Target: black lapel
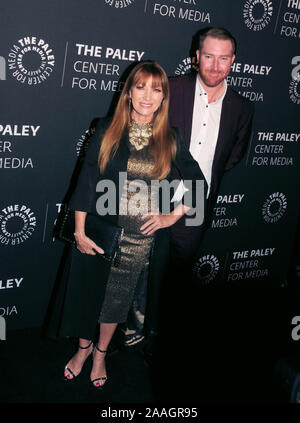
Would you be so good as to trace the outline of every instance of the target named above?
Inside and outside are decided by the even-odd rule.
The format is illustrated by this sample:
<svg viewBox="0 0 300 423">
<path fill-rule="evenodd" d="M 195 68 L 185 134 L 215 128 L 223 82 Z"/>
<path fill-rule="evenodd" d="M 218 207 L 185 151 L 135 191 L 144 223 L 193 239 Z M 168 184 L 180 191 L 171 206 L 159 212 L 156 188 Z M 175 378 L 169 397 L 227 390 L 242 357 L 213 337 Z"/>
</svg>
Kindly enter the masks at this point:
<svg viewBox="0 0 300 423">
<path fill-rule="evenodd" d="M 118 149 L 114 155 L 113 154 L 109 162 L 107 168 L 104 173 L 103 177 L 113 180 L 115 182 L 119 177 L 119 172 L 126 172 L 127 168 L 127 164 L 130 152 L 129 149 L 129 140 L 127 131 L 122 137 Z"/>
<path fill-rule="evenodd" d="M 218 173 L 218 167 L 221 157 L 226 155 L 226 151 L 230 146 L 230 142 L 229 144 L 230 139 L 232 120 L 232 116 L 233 112 L 231 106 L 231 91 L 228 86 L 226 94 L 223 100 L 221 114 L 219 131 L 217 141 L 214 157 L 212 168 L 212 179 L 216 173 Z M 213 185 L 213 179 L 212 182 Z"/>
<path fill-rule="evenodd" d="M 119 214 L 119 208 L 120 198 L 119 194 L 121 194 L 119 187 L 119 176 L 120 172 L 127 172 L 127 165 L 130 153 L 129 146 L 129 141 L 128 132 L 126 131 L 122 137 L 120 141 L 119 147 L 114 156 L 110 160 L 106 169 L 101 179 L 106 179 L 110 180 L 114 182 L 116 188 L 117 208 L 117 214 Z"/>
<path fill-rule="evenodd" d="M 192 74 L 188 76 L 186 87 L 185 85 L 183 94 L 184 104 L 183 103 L 184 110 L 184 126 L 185 128 L 184 139 L 187 146 L 189 149 L 191 136 L 192 127 L 193 113 L 195 93 L 195 89 L 197 74 L 192 76 Z"/>
</svg>

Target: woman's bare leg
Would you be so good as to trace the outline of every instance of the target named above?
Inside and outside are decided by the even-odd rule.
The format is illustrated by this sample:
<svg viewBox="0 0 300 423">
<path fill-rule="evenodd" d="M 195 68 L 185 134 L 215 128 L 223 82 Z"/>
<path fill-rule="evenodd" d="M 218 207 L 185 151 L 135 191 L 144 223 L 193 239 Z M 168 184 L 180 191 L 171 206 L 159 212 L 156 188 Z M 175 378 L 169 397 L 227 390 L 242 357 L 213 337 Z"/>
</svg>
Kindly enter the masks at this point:
<svg viewBox="0 0 300 423">
<path fill-rule="evenodd" d="M 85 340 L 87 339 L 80 338 L 79 341 L 79 346 L 84 347 L 83 349 L 79 348 L 77 352 L 76 353 L 67 364 L 65 368 L 64 375 L 67 379 L 71 379 L 74 377 L 71 372 L 67 369 L 67 367 L 72 371 L 75 376 L 79 375 L 82 369 L 83 365 L 87 358 L 91 353 L 93 349 L 93 345 L 90 340 Z"/>
<path fill-rule="evenodd" d="M 116 323 L 100 323 L 100 333 L 99 340 L 97 346 L 101 351 L 106 351 L 118 324 Z M 106 377 L 105 356 L 106 354 L 99 351 L 95 349 L 93 355 L 93 365 L 91 375 L 91 380 L 98 379 L 96 378 Z M 104 385 L 105 380 L 98 380 L 93 382 L 96 387 Z"/>
</svg>

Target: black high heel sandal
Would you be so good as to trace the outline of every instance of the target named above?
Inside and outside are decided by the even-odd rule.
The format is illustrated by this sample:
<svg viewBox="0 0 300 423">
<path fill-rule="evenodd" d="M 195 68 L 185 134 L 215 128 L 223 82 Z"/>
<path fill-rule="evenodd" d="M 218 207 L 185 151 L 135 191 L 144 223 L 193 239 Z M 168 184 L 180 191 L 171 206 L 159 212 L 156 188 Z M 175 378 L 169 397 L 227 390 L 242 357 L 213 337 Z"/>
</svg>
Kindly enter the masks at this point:
<svg viewBox="0 0 300 423">
<path fill-rule="evenodd" d="M 99 390 L 103 389 L 104 385 L 108 378 L 106 377 L 108 376 L 104 376 L 102 377 L 96 378 L 92 380 L 91 381 L 94 387 Z M 96 349 L 99 352 L 104 354 L 108 351 L 106 350 L 102 350 L 96 346 L 95 345 L 94 350 Z M 101 385 L 96 385 L 93 383 L 97 381 L 106 381 Z"/>
<path fill-rule="evenodd" d="M 64 373 L 64 380 L 67 381 L 71 381 L 75 379 L 81 372 L 81 370 L 76 376 L 74 373 L 68 366 L 68 363 L 65 367 L 65 371 L 66 369 L 72 376 L 72 378 L 68 378 Z M 87 347 L 83 347 L 79 345 L 78 348 L 81 349 L 89 349 L 92 344 L 92 340 Z M 90 353 L 86 358 L 82 366 L 82 369 L 86 361 L 90 355 L 92 353 Z M 91 352 L 94 350 L 92 348 L 92 350 Z"/>
</svg>

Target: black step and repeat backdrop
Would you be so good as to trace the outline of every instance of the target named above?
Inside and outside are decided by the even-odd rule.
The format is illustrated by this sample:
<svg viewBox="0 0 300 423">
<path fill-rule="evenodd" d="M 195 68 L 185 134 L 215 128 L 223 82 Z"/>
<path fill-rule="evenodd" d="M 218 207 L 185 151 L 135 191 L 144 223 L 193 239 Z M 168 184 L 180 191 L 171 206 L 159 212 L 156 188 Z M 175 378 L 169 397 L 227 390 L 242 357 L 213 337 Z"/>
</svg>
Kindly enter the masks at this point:
<svg viewBox="0 0 300 423">
<path fill-rule="evenodd" d="M 8 330 L 40 325 L 44 318 L 65 246 L 53 237 L 53 229 L 92 120 L 107 113 L 122 86 L 122 77 L 130 65 L 143 59 L 155 59 L 165 68 L 169 77 L 191 72 L 191 49 L 193 37 L 200 28 L 208 26 L 225 26 L 236 36 L 238 43 L 237 56 L 227 83 L 255 104 L 256 113 L 249 148 L 242 162 L 225 176 L 216 202 L 211 228 L 207 231 L 196 269 L 200 285 L 226 284 L 251 284 L 275 286 L 284 282 L 290 262 L 299 209 L 297 164 L 299 159 L 300 121 L 300 0 L 84 0 L 54 0 L 50 2 L 10 0 L 0 6 L 0 88 L 1 92 L 0 135 L 0 162 L 1 184 L 0 209 L 0 315 L 6 319 Z"/>
</svg>

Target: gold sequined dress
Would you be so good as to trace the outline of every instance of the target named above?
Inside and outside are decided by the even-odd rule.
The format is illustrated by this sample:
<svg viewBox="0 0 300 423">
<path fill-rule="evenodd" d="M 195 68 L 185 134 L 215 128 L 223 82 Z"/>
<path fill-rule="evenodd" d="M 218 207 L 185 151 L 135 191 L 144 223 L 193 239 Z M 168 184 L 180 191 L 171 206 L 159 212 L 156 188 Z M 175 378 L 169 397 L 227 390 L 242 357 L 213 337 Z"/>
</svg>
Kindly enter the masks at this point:
<svg viewBox="0 0 300 423">
<path fill-rule="evenodd" d="M 124 234 L 120 245 L 121 249 L 121 262 L 119 267 L 111 267 L 99 321 L 105 323 L 121 323 L 126 321 L 129 309 L 133 300 L 135 288 L 141 273 L 149 261 L 150 254 L 154 239 L 154 235 L 143 235 L 140 228 L 146 220 L 142 219 L 142 215 L 153 210 L 157 210 L 157 192 L 153 192 L 154 186 L 151 191 L 151 172 L 154 165 L 149 146 L 149 140 L 152 134 L 152 124 L 139 124 L 135 122 L 131 122 L 129 130 L 130 152 L 127 168 L 127 179 L 124 186 L 120 203 L 119 218 L 118 222 L 124 229 Z"/>
</svg>

